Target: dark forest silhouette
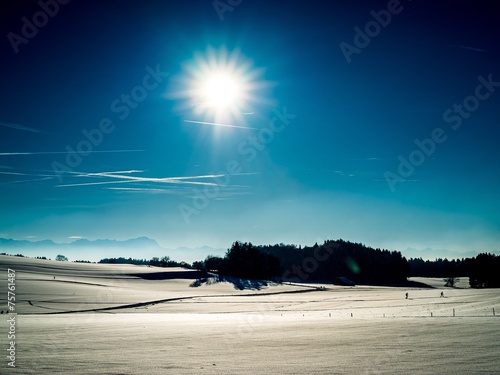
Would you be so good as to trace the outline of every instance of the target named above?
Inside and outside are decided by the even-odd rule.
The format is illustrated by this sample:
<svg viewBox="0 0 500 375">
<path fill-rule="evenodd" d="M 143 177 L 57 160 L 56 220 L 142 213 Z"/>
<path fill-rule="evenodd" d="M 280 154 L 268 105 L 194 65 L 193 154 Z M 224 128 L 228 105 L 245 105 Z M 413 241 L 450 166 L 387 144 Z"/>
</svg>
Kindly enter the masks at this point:
<svg viewBox="0 0 500 375">
<path fill-rule="evenodd" d="M 370 284 L 398 284 L 406 282 L 408 277 L 414 276 L 443 278 L 443 282 L 448 286 L 454 286 L 459 277 L 470 277 L 470 287 L 500 287 L 500 257 L 492 254 L 480 254 L 476 257 L 450 260 L 440 258 L 433 261 L 416 258 L 405 259 L 400 252 L 370 248 L 360 243 L 354 243 L 342 240 L 329 240 L 320 245 L 316 244 L 310 248 L 284 244 L 266 245 L 253 245 L 249 243 L 235 242 L 223 258 L 210 256 L 203 261 L 194 262 L 192 267 L 200 270 L 216 272 L 219 274 L 245 278 L 265 279 L 283 282 L 283 281 L 304 282 L 308 281 L 329 282 L 339 285 L 339 280 L 350 280 L 355 283 Z"/>
<path fill-rule="evenodd" d="M 179 262 L 172 260 L 167 256 L 161 257 L 163 258 L 154 257 L 149 260 L 143 259 L 126 258 L 122 257 L 116 258 L 104 258 L 99 261 L 99 263 L 118 264 L 123 264 L 146 265 L 160 267 L 178 267 L 191 268 L 190 264 L 183 261 Z"/>
<path fill-rule="evenodd" d="M 258 278 L 278 281 L 301 282 L 312 281 L 333 282 L 343 277 L 358 283 L 396 283 L 405 281 L 409 274 L 408 263 L 400 252 L 368 248 L 363 245 L 339 240 L 337 241 L 327 241 L 322 245 L 301 248 L 294 245 L 279 244 L 275 245 L 254 245 L 250 243 L 235 242 L 227 252 L 224 258 L 218 257 L 209 257 L 204 261 L 192 264 L 197 269 L 216 272 L 221 274 L 244 278 Z"/>
<path fill-rule="evenodd" d="M 339 280 L 346 280 L 363 284 L 398 284 L 406 282 L 408 277 L 427 277 L 442 278 L 447 286 L 454 286 L 459 277 L 469 277 L 471 287 L 477 288 L 492 287 L 500 287 L 500 256 L 486 253 L 480 254 L 473 258 L 424 260 L 420 258 L 411 258 L 407 260 L 399 251 L 392 251 L 371 248 L 359 243 L 341 240 L 328 240 L 320 245 L 316 244 L 310 247 L 302 247 L 291 244 L 257 245 L 235 241 L 223 257 L 208 256 L 205 260 L 197 261 L 191 265 L 185 262 L 175 262 L 167 256 L 160 258 L 155 257 L 150 260 L 126 258 L 104 258 L 99 263 L 124 263 L 165 267 L 180 267 L 196 269 L 205 273 L 211 272 L 223 277 L 236 279 L 271 280 L 278 282 L 309 282 L 313 281 L 339 284 Z"/>
</svg>

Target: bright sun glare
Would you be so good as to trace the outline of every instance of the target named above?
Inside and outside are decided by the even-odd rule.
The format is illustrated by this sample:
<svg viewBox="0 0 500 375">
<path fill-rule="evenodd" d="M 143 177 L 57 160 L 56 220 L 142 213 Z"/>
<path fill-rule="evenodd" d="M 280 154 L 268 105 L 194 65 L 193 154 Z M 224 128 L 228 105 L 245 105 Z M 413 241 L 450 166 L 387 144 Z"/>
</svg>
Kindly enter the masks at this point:
<svg viewBox="0 0 500 375">
<path fill-rule="evenodd" d="M 213 125 L 220 123 L 239 125 L 235 127 L 245 127 L 248 116 L 254 113 L 254 105 L 258 103 L 267 103 L 267 99 L 264 99 L 261 89 L 265 89 L 269 84 L 263 81 L 259 80 L 262 70 L 257 70 L 252 67 L 252 62 L 241 54 L 239 50 L 230 51 L 223 47 L 218 49 L 209 48 L 203 53 L 195 54 L 194 59 L 184 64 L 184 76 L 179 82 L 178 90 L 172 94 L 179 98 L 185 99 L 184 108 L 190 111 L 190 118 L 188 122 L 209 122 Z"/>
<path fill-rule="evenodd" d="M 232 106 L 237 105 L 241 92 L 241 88 L 236 78 L 226 73 L 217 73 L 207 77 L 206 81 L 203 83 L 201 92 L 202 96 L 203 105 L 207 107 L 221 110 Z"/>
</svg>

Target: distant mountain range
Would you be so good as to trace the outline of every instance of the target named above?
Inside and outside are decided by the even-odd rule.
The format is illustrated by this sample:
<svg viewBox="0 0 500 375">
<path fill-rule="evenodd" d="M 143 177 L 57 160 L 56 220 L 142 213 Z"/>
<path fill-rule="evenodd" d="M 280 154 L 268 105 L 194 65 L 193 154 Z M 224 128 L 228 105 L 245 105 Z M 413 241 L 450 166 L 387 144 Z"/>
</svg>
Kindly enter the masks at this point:
<svg viewBox="0 0 500 375">
<path fill-rule="evenodd" d="M 425 260 L 434 260 L 438 258 L 452 260 L 450 259 L 455 259 L 470 258 L 474 257 L 478 255 L 478 251 L 473 251 L 461 252 L 444 249 L 436 249 L 428 248 L 420 250 L 412 248 L 408 248 L 401 252 L 406 258 L 421 258 Z M 496 253 L 495 251 L 491 251 L 491 253 Z"/>
<path fill-rule="evenodd" d="M 190 263 L 197 260 L 204 260 L 208 255 L 223 256 L 227 249 L 221 249 L 208 247 L 186 248 L 188 247 L 172 248 L 163 248 L 153 239 L 146 237 L 139 237 L 122 241 L 106 239 L 91 240 L 83 239 L 78 239 L 69 243 L 57 243 L 51 240 L 31 241 L 0 238 L 0 253 L 15 254 L 21 254 L 31 257 L 45 257 L 53 259 L 59 254 L 65 255 L 70 261 L 79 260 L 87 260 L 96 262 L 104 258 L 119 257 L 142 259 L 150 259 L 155 256 L 158 257 L 169 256 L 172 260 L 183 261 Z"/>
</svg>

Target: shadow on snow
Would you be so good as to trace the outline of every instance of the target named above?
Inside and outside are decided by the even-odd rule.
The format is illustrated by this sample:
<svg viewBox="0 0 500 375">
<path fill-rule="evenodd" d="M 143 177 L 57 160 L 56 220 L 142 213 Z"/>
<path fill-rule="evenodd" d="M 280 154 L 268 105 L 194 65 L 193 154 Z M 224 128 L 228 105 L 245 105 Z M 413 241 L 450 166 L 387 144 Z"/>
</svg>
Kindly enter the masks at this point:
<svg viewBox="0 0 500 375">
<path fill-rule="evenodd" d="M 244 279 L 236 277 L 220 275 L 208 273 L 203 277 L 199 278 L 189 285 L 192 287 L 199 287 L 204 284 L 211 285 L 219 283 L 224 282 L 232 283 L 236 290 L 259 290 L 270 285 L 274 285 L 274 283 L 268 281 L 262 280 Z"/>
</svg>

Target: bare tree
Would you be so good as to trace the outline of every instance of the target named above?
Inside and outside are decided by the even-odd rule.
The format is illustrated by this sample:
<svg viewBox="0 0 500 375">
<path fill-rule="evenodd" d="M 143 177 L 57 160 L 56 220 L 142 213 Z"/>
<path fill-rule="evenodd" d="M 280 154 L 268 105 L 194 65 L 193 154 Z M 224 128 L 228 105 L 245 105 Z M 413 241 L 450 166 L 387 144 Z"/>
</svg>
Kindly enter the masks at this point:
<svg viewBox="0 0 500 375">
<path fill-rule="evenodd" d="M 456 285 L 460 280 L 458 277 L 452 276 L 450 276 L 443 279 L 444 282 L 445 280 L 445 285 L 443 286 L 450 287 L 455 287 Z"/>
</svg>

